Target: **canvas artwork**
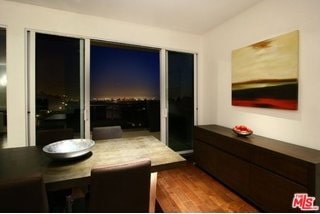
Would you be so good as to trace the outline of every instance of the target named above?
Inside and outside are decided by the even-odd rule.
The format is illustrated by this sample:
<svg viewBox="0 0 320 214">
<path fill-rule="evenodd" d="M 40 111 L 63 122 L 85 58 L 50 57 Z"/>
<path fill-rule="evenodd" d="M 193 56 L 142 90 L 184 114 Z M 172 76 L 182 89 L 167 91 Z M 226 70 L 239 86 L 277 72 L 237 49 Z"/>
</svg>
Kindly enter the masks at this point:
<svg viewBox="0 0 320 214">
<path fill-rule="evenodd" d="M 297 110 L 298 106 L 298 72 L 299 50 L 299 31 L 295 31 L 277 37 L 259 42 L 246 47 L 235 50 L 232 53 L 232 105 L 237 106 L 260 107 L 293 110 Z"/>
</svg>

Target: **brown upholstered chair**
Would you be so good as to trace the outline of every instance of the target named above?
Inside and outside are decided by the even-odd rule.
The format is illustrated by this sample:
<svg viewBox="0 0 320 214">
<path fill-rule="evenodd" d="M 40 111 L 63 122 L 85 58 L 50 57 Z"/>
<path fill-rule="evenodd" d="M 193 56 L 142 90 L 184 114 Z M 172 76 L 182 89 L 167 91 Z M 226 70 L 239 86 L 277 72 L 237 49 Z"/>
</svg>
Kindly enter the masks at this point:
<svg viewBox="0 0 320 214">
<path fill-rule="evenodd" d="M 119 212 L 126 213 L 131 212 L 140 213 L 149 211 L 150 181 L 151 160 L 147 159 L 141 159 L 124 164 L 93 168 L 91 172 L 91 188 L 89 202 L 89 212 Z"/>
<path fill-rule="evenodd" d="M 7 180 L 0 180 L 0 212 L 12 212 L 16 213 L 27 212 L 31 213 L 42 212 L 48 212 L 48 203 L 47 196 L 41 174 L 36 174 L 34 175 L 28 176 L 15 179 Z"/>
<path fill-rule="evenodd" d="M 121 138 L 123 132 L 120 126 L 109 126 L 105 127 L 94 127 L 92 130 L 92 139 L 95 140 L 111 139 L 116 138 Z"/>
<path fill-rule="evenodd" d="M 41 130 L 37 131 L 36 141 L 36 145 L 39 146 L 43 146 L 47 145 L 56 141 L 68 139 L 72 139 L 73 137 L 73 129 L 69 128 L 67 129 L 53 129 Z"/>
</svg>

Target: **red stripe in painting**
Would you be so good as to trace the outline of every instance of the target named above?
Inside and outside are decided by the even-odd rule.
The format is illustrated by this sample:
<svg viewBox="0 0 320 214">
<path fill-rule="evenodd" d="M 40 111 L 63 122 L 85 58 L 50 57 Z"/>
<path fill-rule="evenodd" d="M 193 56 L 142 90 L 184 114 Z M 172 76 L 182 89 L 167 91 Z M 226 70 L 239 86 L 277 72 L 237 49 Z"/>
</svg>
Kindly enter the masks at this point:
<svg viewBox="0 0 320 214">
<path fill-rule="evenodd" d="M 258 99 L 252 100 L 248 100 L 232 99 L 232 105 L 237 106 L 259 107 L 272 108 L 284 109 L 293 110 L 297 110 L 297 100 L 288 100 L 278 99 L 264 98 L 260 98 Z"/>
</svg>

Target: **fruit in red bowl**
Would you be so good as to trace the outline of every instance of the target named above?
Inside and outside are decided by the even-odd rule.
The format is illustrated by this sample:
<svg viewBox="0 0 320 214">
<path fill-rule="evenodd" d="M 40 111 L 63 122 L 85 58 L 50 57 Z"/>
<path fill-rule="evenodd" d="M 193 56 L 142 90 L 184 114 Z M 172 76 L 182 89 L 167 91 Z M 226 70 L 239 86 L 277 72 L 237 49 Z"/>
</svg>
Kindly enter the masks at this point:
<svg viewBox="0 0 320 214">
<path fill-rule="evenodd" d="M 232 130 L 237 134 L 240 136 L 248 136 L 252 134 L 254 132 L 251 129 L 243 125 L 236 125 Z"/>
</svg>

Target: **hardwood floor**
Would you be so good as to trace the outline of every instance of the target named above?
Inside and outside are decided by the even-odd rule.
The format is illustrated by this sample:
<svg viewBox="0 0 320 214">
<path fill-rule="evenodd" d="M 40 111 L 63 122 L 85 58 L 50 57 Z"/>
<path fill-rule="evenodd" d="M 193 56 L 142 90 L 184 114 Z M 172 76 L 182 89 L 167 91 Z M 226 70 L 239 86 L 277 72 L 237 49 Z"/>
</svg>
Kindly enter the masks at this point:
<svg viewBox="0 0 320 214">
<path fill-rule="evenodd" d="M 157 196 L 157 201 L 163 212 L 258 212 L 258 210 L 246 202 L 234 193 L 210 176 L 195 166 L 188 162 L 187 166 L 175 169 L 164 171 L 158 173 Z"/>
</svg>

